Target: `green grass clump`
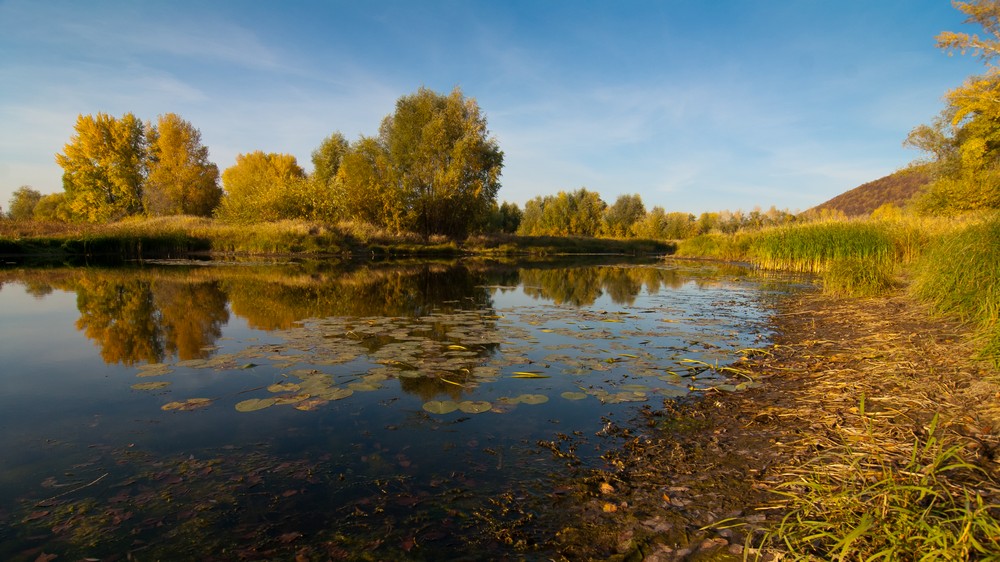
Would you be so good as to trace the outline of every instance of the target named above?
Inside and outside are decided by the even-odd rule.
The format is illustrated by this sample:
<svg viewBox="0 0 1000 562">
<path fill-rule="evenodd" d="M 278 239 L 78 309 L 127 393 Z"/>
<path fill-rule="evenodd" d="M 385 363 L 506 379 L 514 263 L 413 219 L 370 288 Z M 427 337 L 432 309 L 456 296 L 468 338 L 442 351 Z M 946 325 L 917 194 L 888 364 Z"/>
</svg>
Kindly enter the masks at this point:
<svg viewBox="0 0 1000 562">
<path fill-rule="evenodd" d="M 977 558 L 997 559 L 1000 555 L 1000 522 L 996 517 L 997 506 L 987 505 L 976 491 L 959 483 L 971 477 L 982 479 L 979 469 L 963 460 L 959 446 L 946 447 L 934 437 L 936 417 L 927 438 L 916 442 L 906 466 L 898 466 L 877 451 L 862 451 L 846 446 L 831 451 L 801 468 L 798 479 L 783 486 L 779 493 L 786 498 L 787 514 L 776 528 L 770 530 L 769 537 L 780 541 L 794 558 L 833 560 L 965 560 Z"/>
<path fill-rule="evenodd" d="M 941 235 L 926 251 L 916 265 L 914 280 L 911 287 L 913 294 L 932 305 L 940 313 L 954 315 L 964 321 L 974 324 L 980 337 L 984 340 L 982 355 L 1000 366 L 1000 214 L 982 222 L 974 223 L 954 232 Z"/>
</svg>

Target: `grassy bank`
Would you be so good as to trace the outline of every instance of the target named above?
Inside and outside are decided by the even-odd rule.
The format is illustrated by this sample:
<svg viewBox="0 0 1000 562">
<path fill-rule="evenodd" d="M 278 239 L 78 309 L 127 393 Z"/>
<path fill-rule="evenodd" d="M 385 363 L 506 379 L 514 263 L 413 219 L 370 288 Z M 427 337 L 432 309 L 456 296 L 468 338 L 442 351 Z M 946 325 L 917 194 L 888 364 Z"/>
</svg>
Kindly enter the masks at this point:
<svg viewBox="0 0 1000 562">
<path fill-rule="evenodd" d="M 0 221 L 0 256 L 43 257 L 113 257 L 125 259 L 164 257 L 180 257 L 196 253 L 231 255 L 297 255 L 351 257 L 454 256 L 463 254 L 494 255 L 620 254 L 627 255 L 665 254 L 673 251 L 673 244 L 646 240 L 627 240 L 569 237 L 525 237 L 509 235 L 482 235 L 459 241 L 435 235 L 426 240 L 418 234 L 389 232 L 361 223 L 344 222 L 334 225 L 293 220 L 249 225 L 236 225 L 205 218 L 187 217 L 163 217 L 150 219 L 135 219 L 100 225 Z"/>
<path fill-rule="evenodd" d="M 957 220 L 927 219 L 833 221 L 799 224 L 730 235 L 710 234 L 682 241 L 675 255 L 749 262 L 763 269 L 817 273 L 827 293 L 843 296 L 872 297 L 882 295 L 909 279 L 912 293 L 941 313 L 958 317 L 977 326 L 977 335 L 982 341 L 983 355 L 1000 366 L 1000 244 L 1000 214 L 972 216 Z"/>
<path fill-rule="evenodd" d="M 797 225 L 727 236 L 711 235 L 681 243 L 677 255 L 745 261 L 762 268 L 818 273 L 828 300 L 841 303 L 828 318 L 831 323 L 844 322 L 840 334 L 850 343 L 841 349 L 826 349 L 818 365 L 796 367 L 797 357 L 786 358 L 783 369 L 811 382 L 803 386 L 805 407 L 796 413 L 815 427 L 829 427 L 823 442 L 801 451 L 805 460 L 783 473 L 776 487 L 784 517 L 766 530 L 771 541 L 798 559 L 996 559 L 1000 550 L 1000 523 L 992 460 L 980 455 L 1000 426 L 988 397 L 1000 358 L 1000 214 L 949 220 L 840 221 Z M 950 338 L 929 338 L 926 349 L 907 351 L 928 327 L 898 322 L 905 309 L 885 304 L 901 297 L 900 287 L 935 313 L 972 329 L 972 340 L 961 344 Z M 966 364 L 973 354 L 993 365 L 974 375 Z M 859 357 L 844 370 L 836 363 L 851 350 Z M 821 344 L 836 347 L 837 338 L 826 332 L 817 335 Z M 861 406 L 848 409 L 838 402 L 852 394 Z M 965 387 L 964 393 L 980 392 L 973 398 L 959 397 L 956 389 Z M 812 311 L 812 324 L 796 329 L 815 330 L 818 315 Z M 958 420 L 976 419 L 975 432 Z M 813 379 L 815 369 L 830 369 L 821 379 Z M 850 318 L 848 306 L 867 321 Z M 837 299 L 841 296 L 883 297 L 887 298 Z M 826 390 L 813 387 L 834 384 L 844 385 Z M 866 395 L 874 407 L 868 413 Z M 870 335 L 860 328 L 871 325 Z M 817 412 L 830 412 L 828 420 Z"/>
</svg>

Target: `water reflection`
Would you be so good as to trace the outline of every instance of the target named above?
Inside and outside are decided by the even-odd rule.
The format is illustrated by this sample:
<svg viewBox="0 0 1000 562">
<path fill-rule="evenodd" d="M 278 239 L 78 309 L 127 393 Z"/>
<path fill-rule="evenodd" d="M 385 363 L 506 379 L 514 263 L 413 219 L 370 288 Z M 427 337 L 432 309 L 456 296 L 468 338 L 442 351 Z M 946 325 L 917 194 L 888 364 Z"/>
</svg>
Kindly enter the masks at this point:
<svg viewBox="0 0 1000 562">
<path fill-rule="evenodd" d="M 0 559 L 33 560 L 42 549 L 68 559 L 119 555 L 138 544 L 149 559 L 195 558 L 205 550 L 239 552 L 248 559 L 345 558 L 370 552 L 372 559 L 444 559 L 466 548 L 473 558 L 522 559 L 535 553 L 510 551 L 495 541 L 537 505 L 551 505 L 550 475 L 565 473 L 568 465 L 599 466 L 613 436 L 601 431 L 609 418 L 691 394 L 737 392 L 751 383 L 727 378 L 712 364 L 726 364 L 761 337 L 759 298 L 750 284 L 726 281 L 743 271 L 658 263 L 614 265 L 513 264 L 472 260 L 446 263 L 229 265 L 209 267 L 181 264 L 108 269 L 1 270 L 0 285 L 15 283 L 22 291 L 4 291 L 6 329 L 20 338 L 6 349 L 7 375 L 0 391 L 0 449 Z M 532 515 L 523 527 L 541 538 L 570 524 L 553 517 L 544 525 Z M 59 354 L 38 354 L 24 342 L 41 341 Z M 553 441 L 571 435 L 595 441 L 562 446 Z"/>
<path fill-rule="evenodd" d="M 73 279 L 69 286 L 58 288 L 77 291 L 77 307 L 81 315 L 75 326 L 100 347 L 102 357 L 106 362 L 130 365 L 142 361 L 153 363 L 161 362 L 168 357 L 176 357 L 182 360 L 206 358 L 230 317 L 226 307 L 227 298 L 217 282 L 186 282 L 179 280 L 122 279 L 111 274 L 104 275 L 98 274 Z"/>
<path fill-rule="evenodd" d="M 251 267 L 194 267 L 188 266 L 103 269 L 99 268 L 0 272 L 0 282 L 20 282 L 28 293 L 40 299 L 55 289 L 75 292 L 80 316 L 75 326 L 98 345 L 105 362 L 131 365 L 142 362 L 157 363 L 173 358 L 184 360 L 208 358 L 232 312 L 252 328 L 271 331 L 291 328 L 305 319 L 336 317 L 422 317 L 435 312 L 491 308 L 494 291 L 505 291 L 522 284 L 524 293 L 534 298 L 577 307 L 590 306 L 605 293 L 617 305 L 631 305 L 643 290 L 652 296 L 664 288 L 678 289 L 691 280 L 691 272 L 670 268 L 642 267 L 560 267 L 549 265 L 518 267 L 479 262 L 451 262 L 337 267 L 318 264 Z M 447 327 L 430 325 L 422 338 L 448 342 Z M 392 340 L 383 337 L 363 341 L 370 354 Z M 719 272 L 713 272 L 710 282 L 717 282 Z M 728 273 L 744 273 L 732 268 Z"/>
</svg>

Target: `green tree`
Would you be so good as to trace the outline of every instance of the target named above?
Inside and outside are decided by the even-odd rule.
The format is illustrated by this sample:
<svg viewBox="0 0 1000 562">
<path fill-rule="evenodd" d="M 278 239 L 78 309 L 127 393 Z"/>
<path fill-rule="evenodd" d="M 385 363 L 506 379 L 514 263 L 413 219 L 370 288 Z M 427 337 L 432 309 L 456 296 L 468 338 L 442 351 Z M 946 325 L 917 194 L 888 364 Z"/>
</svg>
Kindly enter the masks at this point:
<svg viewBox="0 0 1000 562">
<path fill-rule="evenodd" d="M 208 160 L 208 148 L 201 144 L 200 131 L 174 113 L 159 116 L 156 124 L 147 127 L 147 141 L 149 149 L 149 171 L 143 192 L 144 206 L 149 215 L 175 215 L 182 214 L 210 216 L 219 203 L 222 195 L 218 167 Z"/>
<path fill-rule="evenodd" d="M 16 190 L 9 201 L 9 205 L 7 214 L 10 219 L 21 221 L 33 219 L 35 208 L 42 198 L 42 194 L 29 186 L 25 185 Z"/>
<path fill-rule="evenodd" d="M 607 236 L 618 238 L 623 238 L 633 235 L 633 226 L 646 215 L 646 209 L 639 194 L 621 194 L 614 203 L 604 211 L 602 233 Z"/>
<path fill-rule="evenodd" d="M 63 168 L 63 186 L 68 198 L 69 207 L 74 217 L 91 222 L 106 222 L 142 212 L 142 191 L 146 173 L 147 154 L 143 123 L 130 112 L 118 118 L 102 113 L 96 115 L 78 116 L 74 135 L 61 154 L 56 154 L 56 162 Z"/>
<path fill-rule="evenodd" d="M 274 221 L 299 216 L 298 202 L 296 196 L 305 180 L 306 176 L 293 155 L 256 152 L 237 155 L 236 164 L 224 170 L 222 177 L 225 193 L 215 214 L 222 220 L 237 223 L 249 223 L 265 221 Z"/>
<path fill-rule="evenodd" d="M 509 203 L 505 201 L 498 207 L 499 225 L 499 231 L 506 233 L 512 233 L 516 232 L 522 220 L 523 214 L 521 210 L 516 203 Z"/>
<path fill-rule="evenodd" d="M 457 87 L 447 97 L 425 88 L 421 88 L 415 93 L 398 99 L 394 113 L 383 120 L 379 132 L 379 142 L 387 152 L 392 171 L 390 178 L 397 184 L 404 205 L 406 226 L 425 235 L 440 234 L 460 237 L 487 220 L 499 188 L 503 157 L 496 140 L 489 136 L 486 120 L 473 98 L 466 98 Z"/>
</svg>

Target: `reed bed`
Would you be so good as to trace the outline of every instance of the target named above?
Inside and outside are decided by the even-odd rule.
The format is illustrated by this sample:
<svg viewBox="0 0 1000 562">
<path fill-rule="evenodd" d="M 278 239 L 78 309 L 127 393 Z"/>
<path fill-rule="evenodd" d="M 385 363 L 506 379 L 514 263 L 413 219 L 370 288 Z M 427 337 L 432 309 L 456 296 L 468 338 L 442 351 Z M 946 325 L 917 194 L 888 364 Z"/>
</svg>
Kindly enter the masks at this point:
<svg viewBox="0 0 1000 562">
<path fill-rule="evenodd" d="M 911 289 L 914 295 L 931 304 L 939 313 L 955 316 L 975 326 L 977 335 L 982 342 L 981 356 L 1000 366 L 1000 215 L 995 215 L 982 222 L 970 224 L 952 233 L 943 235 L 933 242 L 917 263 Z"/>
</svg>

